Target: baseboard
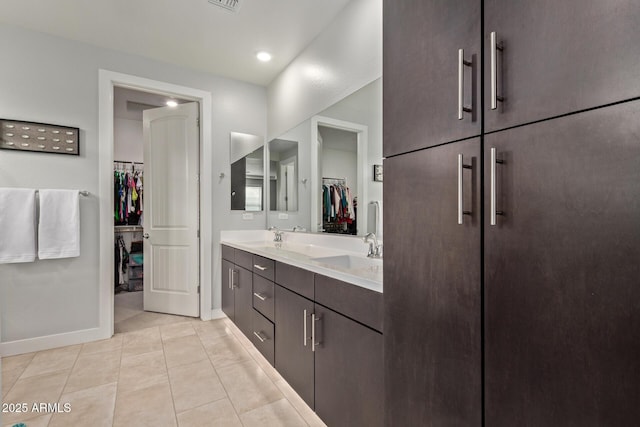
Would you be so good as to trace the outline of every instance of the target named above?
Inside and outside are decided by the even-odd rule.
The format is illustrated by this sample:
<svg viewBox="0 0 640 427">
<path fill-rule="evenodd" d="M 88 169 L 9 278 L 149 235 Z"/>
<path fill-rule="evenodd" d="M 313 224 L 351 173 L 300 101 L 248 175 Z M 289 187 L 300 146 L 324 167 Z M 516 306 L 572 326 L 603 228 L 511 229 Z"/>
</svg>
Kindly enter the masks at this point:
<svg viewBox="0 0 640 427">
<path fill-rule="evenodd" d="M 100 328 L 89 329 L 76 331 L 33 338 L 0 343 L 0 356 L 4 357 L 44 350 L 71 345 L 80 344 L 93 341 L 110 338 L 109 333 Z"/>
<path fill-rule="evenodd" d="M 210 320 L 225 318 L 227 317 L 225 313 L 221 310 L 223 309 L 212 309 L 211 314 Z"/>
</svg>

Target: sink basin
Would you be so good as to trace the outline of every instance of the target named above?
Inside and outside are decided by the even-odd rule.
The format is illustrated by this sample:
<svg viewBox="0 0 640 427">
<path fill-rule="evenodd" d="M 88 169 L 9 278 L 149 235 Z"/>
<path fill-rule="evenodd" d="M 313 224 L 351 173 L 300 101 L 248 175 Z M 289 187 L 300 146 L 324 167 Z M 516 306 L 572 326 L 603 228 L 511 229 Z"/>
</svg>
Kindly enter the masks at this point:
<svg viewBox="0 0 640 427">
<path fill-rule="evenodd" d="M 382 266 L 382 259 L 359 257 L 348 255 L 340 255 L 336 256 L 313 258 L 310 260 L 339 267 L 352 269 L 365 268 L 377 268 Z"/>
</svg>

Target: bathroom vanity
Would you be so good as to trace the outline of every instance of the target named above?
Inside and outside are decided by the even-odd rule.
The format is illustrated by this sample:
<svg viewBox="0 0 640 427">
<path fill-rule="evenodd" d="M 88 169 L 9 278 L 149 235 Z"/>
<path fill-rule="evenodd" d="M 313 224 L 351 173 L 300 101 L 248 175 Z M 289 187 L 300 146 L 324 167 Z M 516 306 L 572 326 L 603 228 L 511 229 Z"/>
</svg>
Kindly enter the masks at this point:
<svg viewBox="0 0 640 427">
<path fill-rule="evenodd" d="M 382 426 L 384 418 L 383 357 L 383 339 L 382 260 L 367 257 L 367 246 L 360 238 L 299 233 L 284 233 L 281 242 L 274 242 L 274 233 L 259 231 L 222 232 L 222 309 L 263 355 L 328 426 Z"/>
</svg>

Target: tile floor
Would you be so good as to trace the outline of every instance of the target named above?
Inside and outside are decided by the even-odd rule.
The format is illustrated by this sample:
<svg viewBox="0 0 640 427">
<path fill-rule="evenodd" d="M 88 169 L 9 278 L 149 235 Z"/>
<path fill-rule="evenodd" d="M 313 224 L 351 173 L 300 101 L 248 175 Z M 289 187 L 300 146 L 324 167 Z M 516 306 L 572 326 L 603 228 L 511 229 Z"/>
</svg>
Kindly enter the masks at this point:
<svg viewBox="0 0 640 427">
<path fill-rule="evenodd" d="M 87 426 L 178 426 L 182 427 L 227 426 L 325 426 L 322 422 L 228 318 L 208 322 L 182 319 L 177 323 L 164 324 L 130 332 L 117 333 L 112 339 L 3 358 L 2 363 L 2 401 L 8 403 L 60 403 L 60 409 L 66 403 L 70 404 L 70 413 L 4 413 L 0 426 L 10 426 L 23 421 L 28 427 Z"/>
<path fill-rule="evenodd" d="M 192 318 L 151 312 L 145 312 L 143 309 L 143 292 L 122 292 L 114 295 L 114 333 L 124 332 L 128 332 L 155 326 L 160 326 L 172 323 L 183 322 Z"/>
</svg>

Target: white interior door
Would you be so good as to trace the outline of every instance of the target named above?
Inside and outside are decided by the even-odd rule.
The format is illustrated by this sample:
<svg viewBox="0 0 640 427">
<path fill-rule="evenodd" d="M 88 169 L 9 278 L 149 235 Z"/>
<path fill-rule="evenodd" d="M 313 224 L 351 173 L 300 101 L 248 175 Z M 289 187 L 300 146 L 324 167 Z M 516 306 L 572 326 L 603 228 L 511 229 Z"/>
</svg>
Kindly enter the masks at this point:
<svg viewBox="0 0 640 427">
<path fill-rule="evenodd" d="M 198 243 L 199 215 L 199 158 L 198 103 L 186 103 L 173 108 L 167 107 L 143 111 L 144 153 L 145 164 L 144 189 L 144 310 L 195 317 L 199 316 L 199 247 Z"/>
</svg>

